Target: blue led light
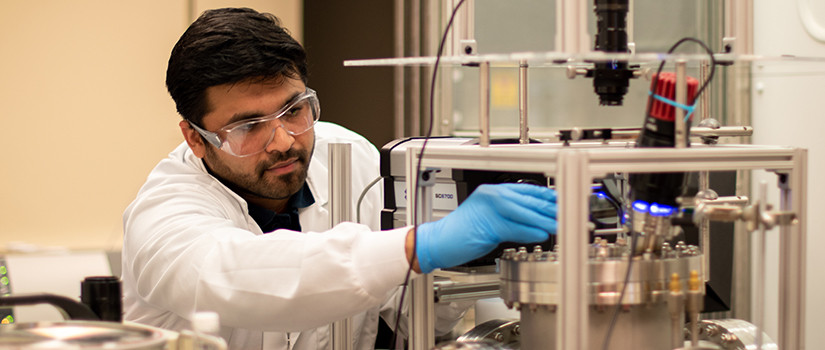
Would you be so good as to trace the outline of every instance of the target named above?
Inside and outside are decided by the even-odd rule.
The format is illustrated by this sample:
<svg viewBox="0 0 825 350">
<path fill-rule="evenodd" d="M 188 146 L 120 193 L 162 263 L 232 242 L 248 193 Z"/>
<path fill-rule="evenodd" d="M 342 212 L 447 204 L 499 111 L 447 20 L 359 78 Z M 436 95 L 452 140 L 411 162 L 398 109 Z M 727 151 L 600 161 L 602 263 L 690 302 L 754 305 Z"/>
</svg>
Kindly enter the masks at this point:
<svg viewBox="0 0 825 350">
<path fill-rule="evenodd" d="M 650 204 L 650 214 L 653 216 L 668 216 L 672 215 L 676 212 L 676 208 L 670 206 L 657 203 Z"/>
<path fill-rule="evenodd" d="M 639 212 L 644 213 L 648 212 L 649 204 L 644 201 L 638 200 L 634 202 L 633 203 L 633 207 L 635 211 Z"/>
<path fill-rule="evenodd" d="M 601 192 L 595 192 L 595 194 L 598 198 L 602 199 L 606 199 L 607 197 L 607 195 L 603 192 L 599 191 Z"/>
</svg>

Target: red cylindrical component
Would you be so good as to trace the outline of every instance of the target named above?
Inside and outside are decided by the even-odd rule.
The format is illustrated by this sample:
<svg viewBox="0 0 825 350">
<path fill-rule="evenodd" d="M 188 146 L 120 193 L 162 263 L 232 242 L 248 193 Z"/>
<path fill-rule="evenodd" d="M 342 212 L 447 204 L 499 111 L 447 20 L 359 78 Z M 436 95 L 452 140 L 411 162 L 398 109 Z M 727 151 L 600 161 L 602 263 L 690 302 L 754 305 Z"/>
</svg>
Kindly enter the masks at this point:
<svg viewBox="0 0 825 350">
<path fill-rule="evenodd" d="M 658 79 L 656 85 L 654 94 L 675 101 L 676 91 L 676 74 L 671 72 L 663 72 L 658 75 L 654 75 L 653 79 Z M 675 115 L 676 107 L 656 99 L 652 99 L 650 111 L 650 116 L 663 121 L 667 121 L 671 122 L 675 121 Z M 692 105 L 698 85 L 698 80 L 687 75 L 688 96 L 687 101 L 687 105 Z M 654 86 L 651 83 L 651 88 Z"/>
</svg>

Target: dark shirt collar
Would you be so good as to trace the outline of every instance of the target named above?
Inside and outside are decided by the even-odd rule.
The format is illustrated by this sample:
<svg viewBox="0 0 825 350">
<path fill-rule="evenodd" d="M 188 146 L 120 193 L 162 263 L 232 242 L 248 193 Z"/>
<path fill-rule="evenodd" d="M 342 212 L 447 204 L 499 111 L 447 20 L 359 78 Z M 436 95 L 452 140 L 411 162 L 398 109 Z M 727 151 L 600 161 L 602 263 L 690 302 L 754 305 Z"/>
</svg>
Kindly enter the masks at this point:
<svg viewBox="0 0 825 350">
<path fill-rule="evenodd" d="M 301 189 L 290 198 L 287 203 L 285 209 L 282 213 L 277 213 L 266 208 L 247 202 L 249 214 L 262 230 L 265 234 L 266 233 L 279 229 L 287 229 L 295 231 L 301 231 L 298 213 L 299 209 L 305 208 L 315 203 L 314 197 L 306 181 Z"/>
</svg>

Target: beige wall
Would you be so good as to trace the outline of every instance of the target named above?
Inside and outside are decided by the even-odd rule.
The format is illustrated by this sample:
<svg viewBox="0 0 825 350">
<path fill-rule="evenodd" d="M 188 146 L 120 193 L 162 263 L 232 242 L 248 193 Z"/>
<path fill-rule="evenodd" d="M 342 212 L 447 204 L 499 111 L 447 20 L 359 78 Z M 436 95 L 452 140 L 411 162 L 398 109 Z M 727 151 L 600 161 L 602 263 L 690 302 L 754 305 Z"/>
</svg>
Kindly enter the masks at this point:
<svg viewBox="0 0 825 350">
<path fill-rule="evenodd" d="M 44 246 L 61 246 L 73 248 L 119 248 L 122 234 L 121 215 L 154 165 L 182 140 L 177 125 L 179 118 L 164 86 L 166 63 L 170 50 L 189 22 L 190 13 L 199 14 L 203 9 L 224 6 L 246 6 L 277 14 L 297 38 L 301 37 L 301 2 L 297 0 L 262 1 L 173 1 L 159 0 L 134 2 L 99 0 L 6 0 L 0 13 L 0 146 L 0 249 L 15 241 Z"/>
</svg>

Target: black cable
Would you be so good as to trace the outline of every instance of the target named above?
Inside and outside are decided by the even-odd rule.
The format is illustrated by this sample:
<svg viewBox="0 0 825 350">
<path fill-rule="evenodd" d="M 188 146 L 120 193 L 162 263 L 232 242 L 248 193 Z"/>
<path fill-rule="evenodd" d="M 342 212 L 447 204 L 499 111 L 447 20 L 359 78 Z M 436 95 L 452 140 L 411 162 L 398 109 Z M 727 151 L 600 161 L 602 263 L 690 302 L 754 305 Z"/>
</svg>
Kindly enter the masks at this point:
<svg viewBox="0 0 825 350">
<path fill-rule="evenodd" d="M 681 39 L 670 48 L 667 53 L 672 54 L 675 49 L 682 44 L 689 41 L 699 44 L 709 55 L 711 63 L 711 70 L 707 78 L 700 88 L 696 92 L 693 98 L 687 105 L 692 106 L 696 100 L 709 84 L 715 73 L 717 63 L 714 56 L 713 52 L 705 43 L 698 39 L 689 37 L 686 37 Z M 652 83 L 646 111 L 646 115 L 649 115 L 652 108 L 653 100 L 653 94 L 655 94 L 658 83 L 658 79 L 654 78 Z M 657 70 L 656 77 L 658 77 L 662 71 L 665 64 L 666 60 L 662 60 Z"/>
<path fill-rule="evenodd" d="M 607 350 L 609 346 L 609 340 L 615 327 L 621 308 L 621 303 L 625 295 L 627 285 L 629 282 L 636 243 L 637 235 L 634 230 L 631 230 L 631 242 L 626 274 L 620 294 L 604 339 L 602 349 Z M 717 64 L 713 53 L 705 43 L 698 39 L 687 37 L 679 40 L 666 52 L 670 54 L 683 43 L 689 41 L 697 43 L 708 53 L 711 63 L 711 71 L 702 86 L 697 90 L 695 95 L 687 105 L 692 106 L 694 102 L 707 86 L 712 79 L 714 75 Z M 651 111 L 653 95 L 656 91 L 659 76 L 665 64 L 666 60 L 662 60 L 657 71 L 656 76 L 653 80 L 646 110 L 646 115 L 649 115 Z"/>
<path fill-rule="evenodd" d="M 438 68 L 449 31 L 453 23 L 458 10 L 466 0 L 460 0 L 453 10 L 449 20 L 445 28 L 436 56 L 436 60 L 434 64 L 430 90 L 429 103 L 429 123 L 427 133 L 419 153 L 415 172 L 416 180 L 416 184 L 419 182 L 417 178 L 420 174 L 424 152 L 429 139 L 432 135 L 434 120 L 434 93 Z M 413 241 L 412 258 L 403 283 L 395 325 L 391 341 L 390 346 L 394 346 L 396 341 L 397 334 L 403 307 L 404 298 L 413 266 L 417 260 L 416 243 L 417 245 L 418 211 L 418 195 L 415 195 L 413 206 Z"/>
</svg>

